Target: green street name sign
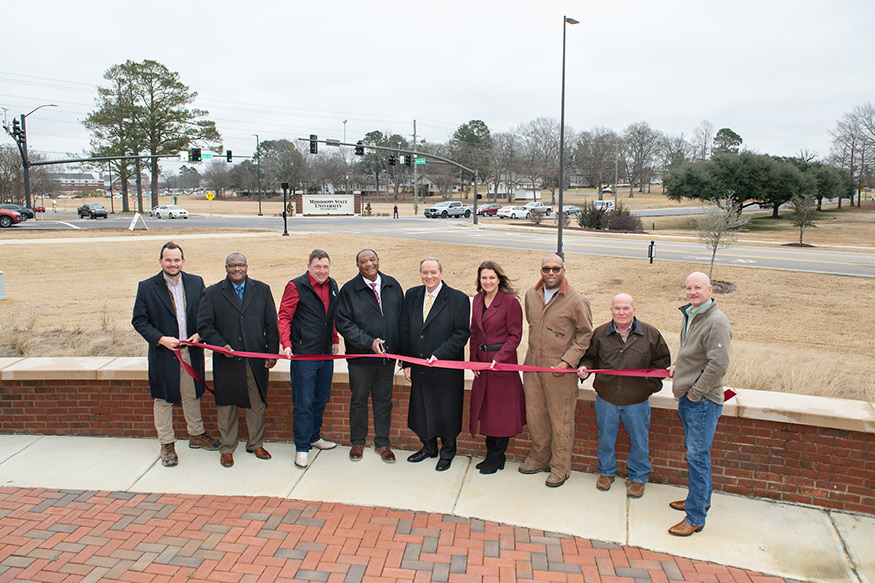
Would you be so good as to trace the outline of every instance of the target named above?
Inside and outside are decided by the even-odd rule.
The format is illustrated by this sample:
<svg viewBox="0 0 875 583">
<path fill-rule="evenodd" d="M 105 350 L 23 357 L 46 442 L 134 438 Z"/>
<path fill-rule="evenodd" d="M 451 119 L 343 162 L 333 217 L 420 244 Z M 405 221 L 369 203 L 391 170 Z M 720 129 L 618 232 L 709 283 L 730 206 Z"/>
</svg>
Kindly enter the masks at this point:
<svg viewBox="0 0 875 583">
<path fill-rule="evenodd" d="M 415 161 L 416 164 L 425 164 L 427 160 L 424 158 L 416 158 Z"/>
</svg>

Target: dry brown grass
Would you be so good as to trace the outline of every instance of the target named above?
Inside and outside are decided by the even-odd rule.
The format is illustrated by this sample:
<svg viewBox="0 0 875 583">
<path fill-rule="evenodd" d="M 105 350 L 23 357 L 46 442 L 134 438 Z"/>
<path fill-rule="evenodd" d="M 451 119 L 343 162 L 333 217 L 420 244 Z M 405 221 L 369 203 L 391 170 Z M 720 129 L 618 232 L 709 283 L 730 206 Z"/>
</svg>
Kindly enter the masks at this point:
<svg viewBox="0 0 875 583">
<path fill-rule="evenodd" d="M 728 384 L 739 387 L 875 400 L 875 340 L 859 327 L 875 315 L 875 291 L 869 279 L 721 267 L 720 278 L 734 283 L 738 290 L 717 300 L 734 327 L 733 358 Z M 158 272 L 157 254 L 165 237 L 126 233 L 120 242 L 83 232 L 65 232 L 63 236 L 80 242 L 44 242 L 2 247 L 8 300 L 0 304 L 0 356 L 118 355 L 145 356 L 146 345 L 130 326 L 131 309 L 138 281 Z M 418 260 L 428 254 L 443 259 L 447 283 L 473 296 L 476 266 L 487 257 L 503 265 L 521 292 L 536 279 L 542 252 L 486 249 L 394 239 L 345 235 L 299 235 L 216 233 L 206 238 L 185 238 L 189 230 L 175 238 L 185 249 L 187 271 L 202 275 L 208 285 L 224 278 L 224 257 L 237 250 L 247 255 L 251 276 L 271 285 L 277 303 L 287 280 L 305 272 L 308 252 L 317 247 L 326 249 L 333 257 L 332 274 L 341 284 L 355 275 L 354 254 L 364 245 L 378 250 L 383 271 L 397 277 L 404 287 L 419 285 Z M 677 307 L 685 303 L 682 285 L 685 276 L 699 266 L 569 255 L 567 262 L 569 280 L 591 299 L 596 324 L 608 321 L 610 300 L 619 291 L 635 296 L 640 318 L 660 328 L 675 354 L 680 320 Z"/>
</svg>

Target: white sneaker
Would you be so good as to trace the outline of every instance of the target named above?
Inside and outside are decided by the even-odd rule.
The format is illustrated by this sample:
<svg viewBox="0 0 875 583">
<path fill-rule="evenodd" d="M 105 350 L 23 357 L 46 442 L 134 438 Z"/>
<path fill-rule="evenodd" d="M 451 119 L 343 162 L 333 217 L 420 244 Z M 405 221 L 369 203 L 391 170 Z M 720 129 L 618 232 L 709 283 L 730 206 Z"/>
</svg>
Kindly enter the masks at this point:
<svg viewBox="0 0 875 583">
<path fill-rule="evenodd" d="M 321 438 L 315 442 L 311 443 L 311 446 L 321 450 L 327 450 L 335 448 L 337 445 L 337 443 Z"/>
<path fill-rule="evenodd" d="M 309 459 L 308 452 L 297 452 L 295 458 L 295 465 L 299 467 L 304 468 L 308 467 Z"/>
</svg>

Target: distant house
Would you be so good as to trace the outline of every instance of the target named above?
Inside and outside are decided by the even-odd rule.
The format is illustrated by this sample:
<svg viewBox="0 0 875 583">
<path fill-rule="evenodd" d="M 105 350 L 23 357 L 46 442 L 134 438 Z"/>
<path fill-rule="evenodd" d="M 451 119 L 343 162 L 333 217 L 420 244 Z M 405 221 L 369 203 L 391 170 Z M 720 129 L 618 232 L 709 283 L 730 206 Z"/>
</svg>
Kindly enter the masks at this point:
<svg viewBox="0 0 875 583">
<path fill-rule="evenodd" d="M 103 190 L 103 182 L 92 173 L 56 173 L 52 175 L 55 190 L 70 192 L 96 190 Z"/>
</svg>

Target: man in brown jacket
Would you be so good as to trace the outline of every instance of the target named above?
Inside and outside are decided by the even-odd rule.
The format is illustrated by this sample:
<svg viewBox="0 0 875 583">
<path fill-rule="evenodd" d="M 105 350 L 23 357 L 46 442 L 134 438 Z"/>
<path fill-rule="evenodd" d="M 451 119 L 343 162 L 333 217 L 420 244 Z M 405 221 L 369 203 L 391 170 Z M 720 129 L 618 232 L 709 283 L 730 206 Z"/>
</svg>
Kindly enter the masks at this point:
<svg viewBox="0 0 875 583">
<path fill-rule="evenodd" d="M 650 395 L 662 389 L 662 378 L 652 378 L 597 374 L 593 383 L 597 396 L 595 406 L 599 438 L 597 451 L 600 475 L 596 485 L 599 490 L 608 491 L 613 483 L 618 466 L 615 453 L 615 445 L 621 421 L 630 440 L 630 452 L 626 462 L 629 479 L 626 496 L 637 498 L 641 497 L 652 468 L 649 459 Z M 635 317 L 636 310 L 633 298 L 627 294 L 618 294 L 613 298 L 611 308 L 612 320 L 595 329 L 588 349 L 580 364 L 578 376 L 584 380 L 589 374 L 588 369 L 633 369 L 666 368 L 671 364 L 669 348 L 659 331 L 651 325 L 642 322 Z"/>
<path fill-rule="evenodd" d="M 589 300 L 567 282 L 563 258 L 551 253 L 542 260 L 540 280 L 526 291 L 525 298 L 525 309 L 529 330 L 526 365 L 566 369 L 575 368 L 588 348 L 592 330 L 592 319 Z M 523 373 L 527 423 L 533 449 L 519 469 L 519 473 L 528 474 L 550 471 L 546 484 L 549 488 L 561 486 L 570 476 L 575 414 L 578 391 L 576 374 L 557 372 Z"/>
</svg>

